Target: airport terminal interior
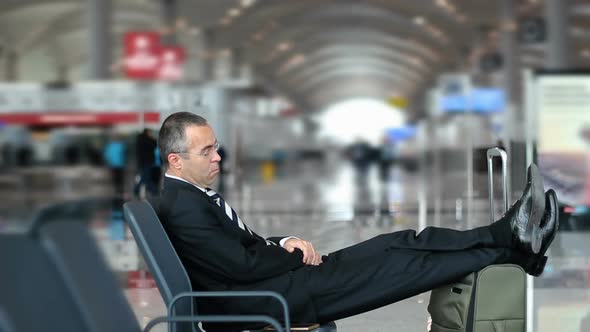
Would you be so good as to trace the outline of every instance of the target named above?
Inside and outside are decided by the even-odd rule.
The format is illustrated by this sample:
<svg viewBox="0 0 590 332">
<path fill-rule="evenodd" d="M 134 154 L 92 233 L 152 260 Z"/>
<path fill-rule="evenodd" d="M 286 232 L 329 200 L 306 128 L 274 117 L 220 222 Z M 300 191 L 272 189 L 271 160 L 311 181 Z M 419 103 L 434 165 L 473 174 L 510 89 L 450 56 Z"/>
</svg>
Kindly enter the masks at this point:
<svg viewBox="0 0 590 332">
<path fill-rule="evenodd" d="M 590 332 L 590 0 L 25 0 L 1 0 L 0 5 L 0 242 L 9 234 L 27 234 L 46 219 L 74 219 L 87 227 L 109 270 L 142 329 L 150 320 L 167 314 L 167 306 L 124 216 L 122 204 L 159 196 L 164 172 L 156 140 L 161 123 L 171 114 L 183 110 L 206 117 L 219 142 L 220 172 L 212 188 L 222 194 L 248 226 L 262 236 L 288 235 L 311 241 L 319 253 L 325 254 L 387 232 L 436 226 L 464 230 L 485 225 L 498 218 L 523 192 L 528 164 L 537 163 L 546 188 L 558 192 L 560 225 L 542 275 L 526 280 L 526 332 Z M 430 291 L 375 310 L 336 321 L 338 331 L 399 332 L 428 331 Z M 17 281 L 3 278 L 5 271 L 29 264 L 27 251 L 0 253 L 0 331 L 22 331 L 12 314 L 26 315 L 25 302 L 36 301 L 34 296 L 14 302 L 1 294 Z M 487 151 L 499 147 L 507 153 L 505 164 Z M 37 282 L 34 275 L 22 274 L 18 285 Z M 168 324 L 159 324 L 152 331 L 168 331 Z M 86 260 L 88 267 L 100 263 Z"/>
</svg>

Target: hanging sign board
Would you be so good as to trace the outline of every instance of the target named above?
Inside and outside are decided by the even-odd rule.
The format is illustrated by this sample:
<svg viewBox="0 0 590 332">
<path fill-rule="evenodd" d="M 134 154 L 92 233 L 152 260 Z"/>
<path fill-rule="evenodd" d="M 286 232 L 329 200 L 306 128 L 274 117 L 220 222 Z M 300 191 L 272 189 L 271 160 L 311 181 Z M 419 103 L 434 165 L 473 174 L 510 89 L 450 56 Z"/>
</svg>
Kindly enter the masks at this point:
<svg viewBox="0 0 590 332">
<path fill-rule="evenodd" d="M 542 74 L 537 76 L 536 93 L 536 107 L 538 123 L 538 148 L 539 164 L 547 186 L 556 189 L 561 202 L 572 205 L 590 205 L 590 139 L 587 134 L 590 129 L 590 74 Z"/>
</svg>

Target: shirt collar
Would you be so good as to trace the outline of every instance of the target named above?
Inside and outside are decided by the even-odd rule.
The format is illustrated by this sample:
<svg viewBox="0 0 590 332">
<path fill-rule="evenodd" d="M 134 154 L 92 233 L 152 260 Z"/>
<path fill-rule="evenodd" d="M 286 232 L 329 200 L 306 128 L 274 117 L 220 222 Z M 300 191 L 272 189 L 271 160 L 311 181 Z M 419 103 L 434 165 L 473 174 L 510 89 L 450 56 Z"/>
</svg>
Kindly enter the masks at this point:
<svg viewBox="0 0 590 332">
<path fill-rule="evenodd" d="M 190 184 L 202 191 L 206 193 L 206 189 L 196 185 L 182 178 L 165 173 L 165 177 L 166 177 L 182 181 Z"/>
</svg>

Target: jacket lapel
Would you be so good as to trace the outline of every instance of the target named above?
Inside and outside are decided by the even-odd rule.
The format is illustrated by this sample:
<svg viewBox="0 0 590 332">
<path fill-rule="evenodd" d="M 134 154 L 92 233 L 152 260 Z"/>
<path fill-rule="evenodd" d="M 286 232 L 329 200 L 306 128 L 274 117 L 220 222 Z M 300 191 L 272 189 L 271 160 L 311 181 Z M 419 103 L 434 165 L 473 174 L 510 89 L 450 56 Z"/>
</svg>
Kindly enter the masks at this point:
<svg viewBox="0 0 590 332">
<path fill-rule="evenodd" d="M 212 199 L 204 192 L 198 188 L 191 184 L 183 181 L 172 178 L 166 177 L 164 179 L 164 190 L 187 190 L 193 192 L 209 204 L 213 206 L 217 214 L 223 218 L 225 222 L 231 224 L 229 228 L 233 230 L 237 230 L 241 234 L 245 233 L 249 236 L 253 236 L 249 232 L 240 228 L 237 223 L 230 219 L 222 208 Z"/>
</svg>

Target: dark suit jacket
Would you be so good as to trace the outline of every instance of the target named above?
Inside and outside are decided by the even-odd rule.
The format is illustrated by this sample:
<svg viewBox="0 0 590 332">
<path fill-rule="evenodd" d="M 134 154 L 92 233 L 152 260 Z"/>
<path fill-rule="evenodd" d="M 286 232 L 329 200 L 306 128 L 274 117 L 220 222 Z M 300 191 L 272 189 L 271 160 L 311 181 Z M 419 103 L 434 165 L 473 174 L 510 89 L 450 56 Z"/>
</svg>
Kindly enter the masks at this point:
<svg viewBox="0 0 590 332">
<path fill-rule="evenodd" d="M 225 290 L 268 290 L 278 292 L 286 298 L 294 321 L 315 321 L 315 312 L 303 276 L 295 277 L 293 271 L 304 266 L 301 250 L 290 253 L 280 246 L 267 245 L 265 239 L 256 234 L 252 235 L 248 232 L 239 228 L 211 198 L 201 190 L 186 182 L 166 177 L 164 183 L 164 189 L 159 208 L 159 216 L 170 239 L 186 269 L 195 291 L 202 290 L 214 291 Z M 278 319 L 282 317 L 280 304 L 274 300 L 266 298 L 244 298 L 220 299 L 211 298 L 198 301 L 198 312 L 216 314 L 222 313 L 261 314 L 269 314 Z M 278 244 L 282 237 L 273 237 L 268 239 Z"/>
</svg>

